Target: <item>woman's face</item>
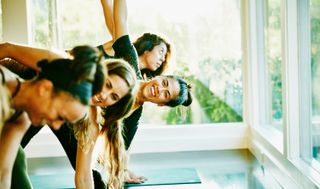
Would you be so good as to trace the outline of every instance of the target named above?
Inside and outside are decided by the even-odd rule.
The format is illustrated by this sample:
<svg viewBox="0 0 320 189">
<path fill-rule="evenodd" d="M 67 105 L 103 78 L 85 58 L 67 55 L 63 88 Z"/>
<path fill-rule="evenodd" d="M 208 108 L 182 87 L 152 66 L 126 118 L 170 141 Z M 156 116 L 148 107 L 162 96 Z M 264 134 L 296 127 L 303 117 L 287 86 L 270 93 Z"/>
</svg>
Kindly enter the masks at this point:
<svg viewBox="0 0 320 189">
<path fill-rule="evenodd" d="M 59 129 L 61 125 L 65 122 L 75 123 L 85 116 L 88 111 L 88 106 L 83 105 L 80 101 L 71 96 L 69 93 L 63 92 L 56 94 L 51 90 L 43 91 L 36 94 L 40 95 L 34 95 L 34 99 L 31 99 L 29 106 L 25 109 L 33 125 L 37 126 L 46 124 L 54 129 Z"/>
<path fill-rule="evenodd" d="M 144 54 L 146 61 L 146 65 L 148 70 L 154 71 L 158 69 L 162 64 L 165 60 L 165 58 L 167 51 L 167 46 L 165 45 L 166 44 L 162 42 L 158 45 L 154 46 L 154 48 L 150 51 L 145 51 Z"/>
<path fill-rule="evenodd" d="M 115 74 L 112 74 L 107 77 L 105 86 L 103 87 L 103 91 L 96 95 L 91 98 L 91 105 L 96 106 L 100 106 L 104 107 L 112 105 L 119 101 L 122 98 L 129 92 L 129 87 L 124 79 L 119 76 Z"/>
<path fill-rule="evenodd" d="M 164 76 L 158 76 L 145 83 L 141 89 L 142 94 L 145 99 L 150 102 L 158 104 L 164 104 L 178 97 L 178 96 L 180 92 L 180 86 L 177 80 Z"/>
</svg>

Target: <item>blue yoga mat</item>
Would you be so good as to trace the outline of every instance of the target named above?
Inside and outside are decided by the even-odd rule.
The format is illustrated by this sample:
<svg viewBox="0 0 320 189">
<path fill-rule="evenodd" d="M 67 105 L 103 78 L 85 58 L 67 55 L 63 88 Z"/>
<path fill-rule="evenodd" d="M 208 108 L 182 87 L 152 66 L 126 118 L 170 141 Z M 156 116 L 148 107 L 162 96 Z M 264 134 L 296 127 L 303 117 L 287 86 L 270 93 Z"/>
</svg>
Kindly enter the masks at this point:
<svg viewBox="0 0 320 189">
<path fill-rule="evenodd" d="M 74 174 L 59 174 L 57 175 L 42 175 L 30 176 L 31 181 L 34 189 L 73 189 L 75 188 L 74 179 Z"/>
<path fill-rule="evenodd" d="M 125 184 L 125 187 L 145 186 L 162 185 L 166 185 L 189 184 L 195 184 L 202 183 L 195 168 L 169 168 L 167 169 L 163 169 L 141 170 L 133 170 L 137 175 L 141 175 L 147 178 L 146 182 L 139 184 Z M 31 181 L 33 185 L 34 189 L 68 189 L 75 188 L 74 179 L 74 174 L 59 174 L 55 175 L 42 175 L 30 176 Z"/>
<path fill-rule="evenodd" d="M 143 183 L 139 184 L 131 184 L 127 183 L 124 187 L 146 186 L 159 185 L 167 185 L 188 184 L 197 184 L 201 183 L 201 181 L 195 168 L 169 168 L 167 169 L 160 169 L 148 170 L 134 171 L 136 175 L 141 175 L 147 178 L 147 179 L 148 180 Z"/>
</svg>

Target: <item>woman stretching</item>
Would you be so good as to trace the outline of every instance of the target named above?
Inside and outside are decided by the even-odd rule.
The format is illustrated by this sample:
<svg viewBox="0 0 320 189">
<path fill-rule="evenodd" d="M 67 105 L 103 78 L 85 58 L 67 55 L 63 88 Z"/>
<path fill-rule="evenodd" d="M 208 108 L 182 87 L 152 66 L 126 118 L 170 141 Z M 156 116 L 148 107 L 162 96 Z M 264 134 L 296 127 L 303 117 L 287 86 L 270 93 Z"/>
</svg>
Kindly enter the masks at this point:
<svg viewBox="0 0 320 189">
<path fill-rule="evenodd" d="M 99 66 L 99 57 L 96 49 L 86 46 L 82 46 L 72 49 L 73 58 L 68 57 L 64 58 L 55 54 L 50 58 L 39 61 L 38 65 L 41 70 L 38 75 L 34 80 L 26 81 L 22 81 L 8 70 L 0 66 L 0 79 L 2 84 L 8 89 L 11 99 L 10 108 L 12 109 L 10 117 L 4 121 L 4 128 L 1 136 L 0 149 L 2 153 L 0 157 L 0 188 L 5 189 L 9 189 L 10 187 L 13 163 L 17 153 L 21 139 L 29 127 L 31 122 L 34 126 L 46 124 L 55 129 L 59 129 L 63 122 L 76 123 L 88 115 L 88 109 L 91 96 L 101 91 L 105 75 L 102 66 Z"/>
</svg>

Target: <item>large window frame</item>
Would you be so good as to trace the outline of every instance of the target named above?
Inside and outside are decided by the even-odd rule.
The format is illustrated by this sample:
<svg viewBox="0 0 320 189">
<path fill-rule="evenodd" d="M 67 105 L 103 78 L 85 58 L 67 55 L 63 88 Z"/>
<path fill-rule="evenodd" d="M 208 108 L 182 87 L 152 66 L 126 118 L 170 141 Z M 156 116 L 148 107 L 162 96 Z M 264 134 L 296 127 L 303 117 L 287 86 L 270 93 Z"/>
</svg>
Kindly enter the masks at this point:
<svg viewBox="0 0 320 189">
<path fill-rule="evenodd" d="M 309 23 L 309 1 L 291 0 L 282 0 L 282 19 L 282 48 L 283 70 L 283 134 L 278 139 L 282 145 L 277 145 L 272 140 L 271 127 L 265 126 L 263 122 L 265 114 L 263 114 L 265 101 L 255 101 L 252 106 L 259 110 L 259 121 L 253 122 L 251 129 L 252 137 L 250 143 L 250 150 L 258 158 L 265 168 L 272 172 L 273 177 L 281 183 L 284 188 L 295 188 L 299 186 L 302 188 L 315 188 L 320 186 L 320 168 L 319 163 L 311 159 L 312 135 L 311 130 L 312 126 L 311 121 L 311 110 L 310 77 L 311 73 L 310 66 L 310 32 L 305 28 L 310 28 Z M 254 80 L 263 80 L 264 78 L 255 73 L 261 62 L 263 55 L 263 51 L 258 48 L 263 48 L 261 41 L 261 8 L 263 5 L 263 0 L 249 3 L 251 15 L 249 29 L 257 34 L 249 38 L 253 48 L 250 53 L 256 53 L 259 55 L 253 57 L 250 65 L 257 69 L 250 72 Z M 262 92 L 261 86 L 257 85 L 262 81 L 259 81 L 254 84 Z M 256 45 L 258 50 L 253 49 Z M 251 116 L 256 116 L 252 113 Z M 250 91 L 256 94 L 256 92 Z"/>
</svg>

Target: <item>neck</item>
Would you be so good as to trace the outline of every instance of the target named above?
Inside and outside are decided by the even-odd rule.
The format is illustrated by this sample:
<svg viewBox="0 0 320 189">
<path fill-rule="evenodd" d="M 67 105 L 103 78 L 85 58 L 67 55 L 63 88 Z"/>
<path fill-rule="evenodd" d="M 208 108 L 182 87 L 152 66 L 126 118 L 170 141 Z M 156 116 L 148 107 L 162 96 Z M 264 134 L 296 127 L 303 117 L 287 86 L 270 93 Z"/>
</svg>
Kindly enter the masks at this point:
<svg viewBox="0 0 320 189">
<path fill-rule="evenodd" d="M 144 85 L 146 82 L 144 81 L 140 81 L 138 85 L 138 89 L 136 97 L 136 103 L 139 104 L 144 104 L 142 103 L 146 102 L 146 100 L 144 96 L 143 95 L 143 89 Z"/>
<path fill-rule="evenodd" d="M 146 68 L 146 62 L 144 58 L 144 56 L 139 56 L 138 58 L 139 64 L 138 62 L 139 66 L 140 71 L 141 70 Z"/>
<path fill-rule="evenodd" d="M 26 83 L 21 83 L 21 85 L 15 95 L 13 93 L 18 89 L 13 89 L 15 90 L 11 91 L 12 97 L 12 107 L 15 109 L 24 109 L 27 105 L 28 107 L 29 102 L 28 93 L 26 89 L 27 89 Z M 18 87 L 17 85 L 16 83 L 16 87 Z"/>
</svg>

